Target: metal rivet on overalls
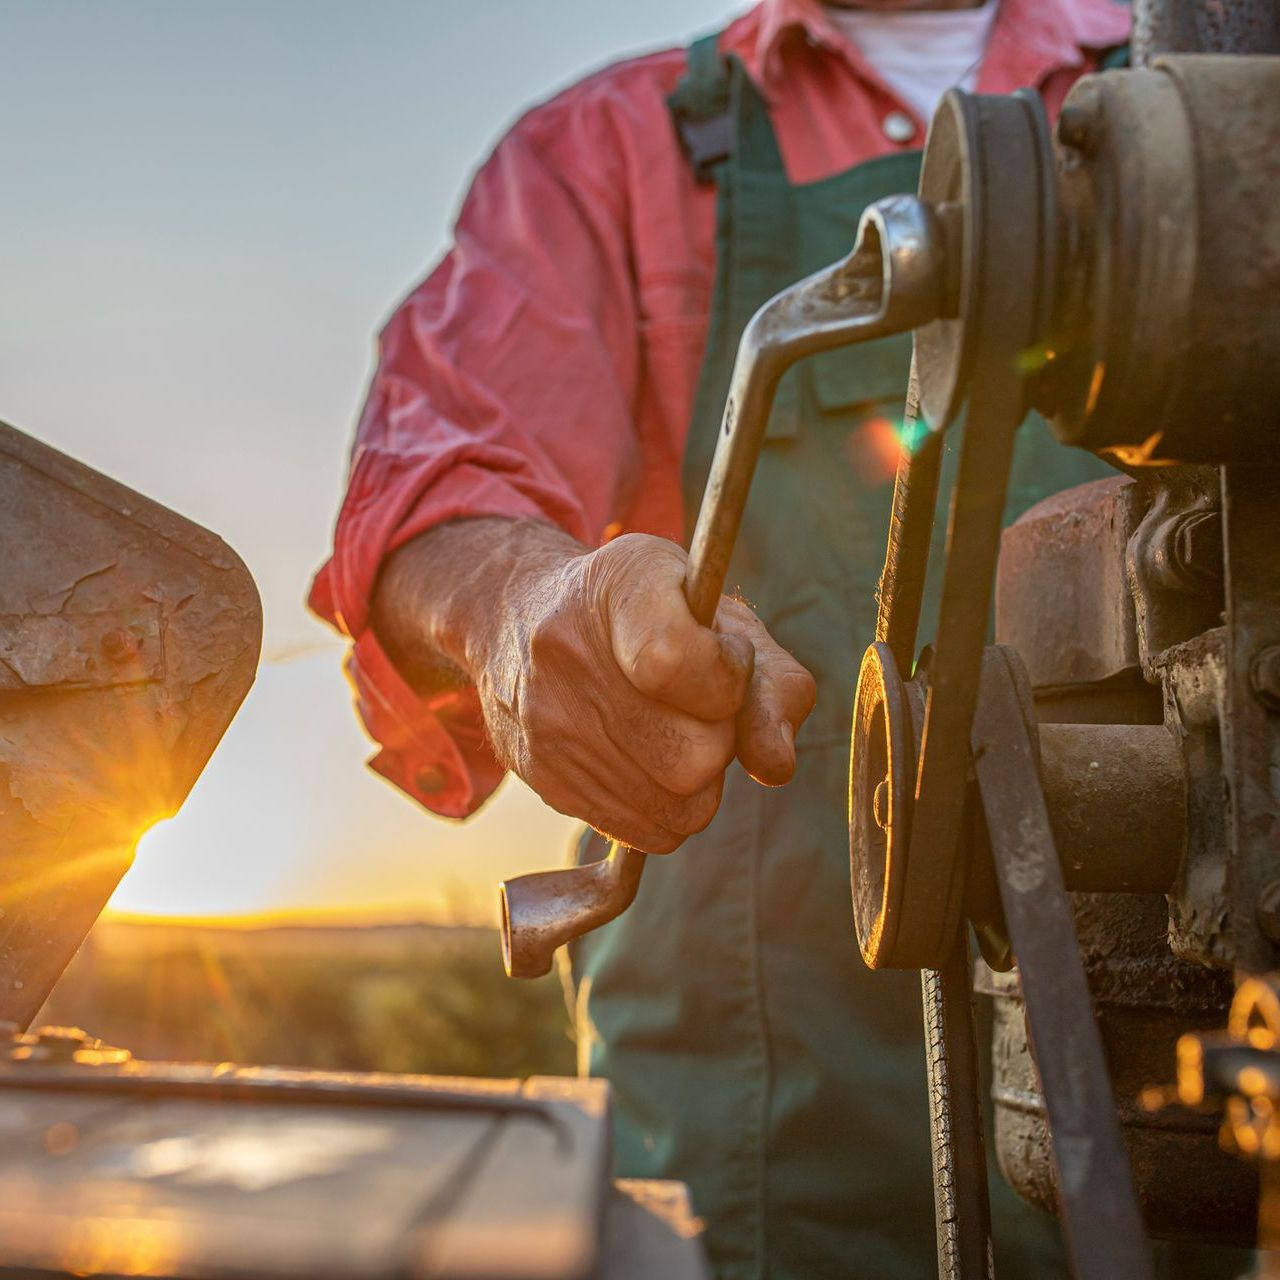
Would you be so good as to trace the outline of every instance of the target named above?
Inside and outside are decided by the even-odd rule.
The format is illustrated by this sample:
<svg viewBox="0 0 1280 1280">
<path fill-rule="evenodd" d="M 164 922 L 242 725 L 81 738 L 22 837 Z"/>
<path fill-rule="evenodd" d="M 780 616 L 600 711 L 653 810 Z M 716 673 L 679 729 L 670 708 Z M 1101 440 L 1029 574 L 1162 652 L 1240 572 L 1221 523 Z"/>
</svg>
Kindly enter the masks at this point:
<svg viewBox="0 0 1280 1280">
<path fill-rule="evenodd" d="M 901 111 L 891 111 L 882 119 L 882 129 L 886 137 L 891 141 L 897 143 L 905 143 L 911 141 L 917 133 L 917 126 L 910 116 Z"/>
</svg>

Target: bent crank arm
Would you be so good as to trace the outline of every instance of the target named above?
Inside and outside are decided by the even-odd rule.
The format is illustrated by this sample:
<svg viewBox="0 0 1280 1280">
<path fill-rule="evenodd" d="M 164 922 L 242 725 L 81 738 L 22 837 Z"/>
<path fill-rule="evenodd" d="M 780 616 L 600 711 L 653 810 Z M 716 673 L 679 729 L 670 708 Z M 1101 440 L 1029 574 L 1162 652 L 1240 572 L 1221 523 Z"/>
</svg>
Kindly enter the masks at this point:
<svg viewBox="0 0 1280 1280">
<path fill-rule="evenodd" d="M 777 387 L 783 374 L 799 359 L 818 352 L 901 333 L 936 319 L 945 305 L 942 235 L 932 210 L 914 196 L 883 199 L 862 214 L 854 251 L 845 259 L 797 283 L 761 306 L 742 334 L 709 478 L 692 538 L 685 591 L 692 614 L 703 627 L 713 624 Z M 548 973 L 556 948 L 616 918 L 633 901 L 641 878 L 646 853 L 614 842 L 603 860 L 565 869 L 524 875 L 501 884 L 503 960 L 509 977 L 535 977 Z"/>
</svg>

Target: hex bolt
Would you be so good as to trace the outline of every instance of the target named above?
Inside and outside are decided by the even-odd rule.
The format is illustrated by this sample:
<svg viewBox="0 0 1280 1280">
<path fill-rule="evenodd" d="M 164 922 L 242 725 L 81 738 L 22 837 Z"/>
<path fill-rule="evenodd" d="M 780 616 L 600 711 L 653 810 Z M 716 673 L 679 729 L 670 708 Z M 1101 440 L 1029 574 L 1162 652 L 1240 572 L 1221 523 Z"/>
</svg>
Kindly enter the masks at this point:
<svg viewBox="0 0 1280 1280">
<path fill-rule="evenodd" d="M 1264 885 L 1259 895 L 1256 910 L 1256 918 L 1261 931 L 1272 943 L 1280 943 L 1280 879 L 1273 879 Z"/>
<path fill-rule="evenodd" d="M 1271 710 L 1280 710 L 1280 646 L 1274 645 L 1264 648 L 1256 653 L 1250 665 L 1250 676 L 1252 688 L 1261 702 Z"/>
</svg>

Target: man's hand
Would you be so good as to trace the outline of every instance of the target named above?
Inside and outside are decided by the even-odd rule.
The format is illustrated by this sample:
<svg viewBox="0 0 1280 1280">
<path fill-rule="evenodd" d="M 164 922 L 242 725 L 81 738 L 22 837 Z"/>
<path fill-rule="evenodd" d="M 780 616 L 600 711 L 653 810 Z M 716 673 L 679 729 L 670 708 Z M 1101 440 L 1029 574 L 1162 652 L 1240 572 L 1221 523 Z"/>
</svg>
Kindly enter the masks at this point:
<svg viewBox="0 0 1280 1280">
<path fill-rule="evenodd" d="M 499 758 L 556 809 L 582 818 L 604 834 L 650 852 L 668 852 L 712 820 L 719 803 L 725 769 L 736 754 L 750 775 L 769 786 L 788 782 L 795 769 L 794 734 L 814 706 L 815 686 L 811 674 L 775 643 L 749 607 L 724 597 L 712 630 L 694 621 L 683 593 L 687 555 L 664 539 L 632 534 L 590 552 L 559 531 L 543 524 L 484 519 L 455 522 L 430 531 L 394 553 L 375 598 L 375 624 L 387 648 L 411 677 L 446 659 L 476 684 L 489 733 Z"/>
</svg>

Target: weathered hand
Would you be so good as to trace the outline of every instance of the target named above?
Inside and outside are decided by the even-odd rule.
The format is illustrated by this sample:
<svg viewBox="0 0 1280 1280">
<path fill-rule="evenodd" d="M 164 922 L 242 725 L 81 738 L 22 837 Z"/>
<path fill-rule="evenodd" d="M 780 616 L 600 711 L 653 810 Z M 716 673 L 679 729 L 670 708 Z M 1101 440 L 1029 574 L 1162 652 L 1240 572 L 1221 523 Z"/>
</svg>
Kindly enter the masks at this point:
<svg viewBox="0 0 1280 1280">
<path fill-rule="evenodd" d="M 499 618 L 468 646 L 466 666 L 477 686 L 489 733 L 501 760 L 555 808 L 583 818 L 602 833 L 649 852 L 669 852 L 710 822 L 719 804 L 725 769 L 736 754 L 751 775 L 768 786 L 788 782 L 795 769 L 794 734 L 814 706 L 815 684 L 808 671 L 774 642 L 756 615 L 743 603 L 723 598 L 713 631 L 694 622 L 683 593 L 687 556 L 677 545 L 661 539 L 633 533 L 586 554 L 562 536 L 511 573 L 499 598 L 489 602 Z"/>
</svg>

